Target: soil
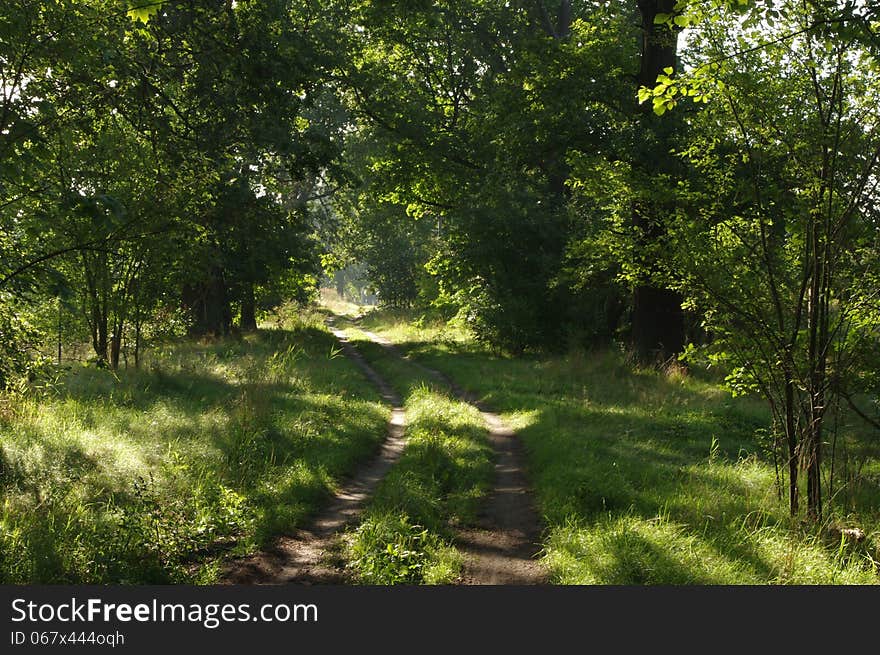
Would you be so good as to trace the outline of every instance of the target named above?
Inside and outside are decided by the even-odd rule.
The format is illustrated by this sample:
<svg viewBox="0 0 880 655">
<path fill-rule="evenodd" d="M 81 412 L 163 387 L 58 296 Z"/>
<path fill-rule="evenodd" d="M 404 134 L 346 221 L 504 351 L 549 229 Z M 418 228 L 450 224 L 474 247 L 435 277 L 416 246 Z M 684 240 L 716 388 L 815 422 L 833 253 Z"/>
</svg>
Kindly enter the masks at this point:
<svg viewBox="0 0 880 655">
<path fill-rule="evenodd" d="M 393 408 L 387 436 L 378 454 L 350 479 L 306 529 L 300 529 L 293 534 L 279 538 L 270 548 L 248 557 L 231 562 L 220 581 L 231 584 L 340 584 L 348 582 L 349 577 L 340 560 L 341 536 L 344 529 L 354 524 L 379 482 L 401 456 L 405 441 L 405 421 L 402 401 L 385 381 L 368 364 L 342 333 L 331 326 L 331 330 L 341 344 L 344 354 L 357 364 L 379 390 L 383 398 Z"/>
</svg>

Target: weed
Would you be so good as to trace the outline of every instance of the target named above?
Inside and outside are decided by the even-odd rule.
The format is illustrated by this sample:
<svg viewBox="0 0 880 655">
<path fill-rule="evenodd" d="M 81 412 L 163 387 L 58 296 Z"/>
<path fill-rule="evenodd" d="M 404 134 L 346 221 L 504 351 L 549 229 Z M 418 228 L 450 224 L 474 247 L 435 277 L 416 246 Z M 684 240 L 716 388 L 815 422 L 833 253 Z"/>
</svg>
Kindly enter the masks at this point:
<svg viewBox="0 0 880 655">
<path fill-rule="evenodd" d="M 406 514 L 392 513 L 372 513 L 350 537 L 349 566 L 355 570 L 361 583 L 378 585 L 411 584 L 442 582 L 451 569 L 457 569 L 460 564 L 454 550 L 440 538 L 423 526 L 413 523 Z"/>
</svg>

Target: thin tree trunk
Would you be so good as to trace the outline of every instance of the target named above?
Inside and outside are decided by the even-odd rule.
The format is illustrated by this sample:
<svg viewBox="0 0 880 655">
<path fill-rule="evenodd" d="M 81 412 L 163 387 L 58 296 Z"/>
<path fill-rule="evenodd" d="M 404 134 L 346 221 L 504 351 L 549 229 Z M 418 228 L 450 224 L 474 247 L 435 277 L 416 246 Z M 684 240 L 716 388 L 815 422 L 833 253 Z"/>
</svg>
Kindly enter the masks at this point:
<svg viewBox="0 0 880 655">
<path fill-rule="evenodd" d="M 114 326 L 113 334 L 110 339 L 110 365 L 113 370 L 118 370 L 122 338 L 122 331 L 123 325 L 120 323 Z"/>
<path fill-rule="evenodd" d="M 62 303 L 59 295 L 58 302 L 58 318 L 57 353 L 57 362 L 60 367 L 62 360 L 62 336 L 63 332 L 62 321 Z"/>
<path fill-rule="evenodd" d="M 222 270 L 216 269 L 210 273 L 208 278 L 195 284 L 187 284 L 183 290 L 183 297 L 184 303 L 190 313 L 192 321 L 189 332 L 191 336 L 213 336 L 217 337 L 227 335 L 231 327 L 231 312 L 229 304 L 228 292 Z"/>
<path fill-rule="evenodd" d="M 785 429 L 788 446 L 789 480 L 789 492 L 790 514 L 793 518 L 797 515 L 799 508 L 798 485 L 798 440 L 796 431 L 795 410 L 794 385 L 789 371 L 786 371 L 785 396 Z"/>
<path fill-rule="evenodd" d="M 140 359 L 139 361 L 141 334 L 141 315 L 140 300 L 138 299 L 135 304 L 135 312 L 134 323 L 135 333 L 134 354 L 133 352 L 134 360 L 134 365 L 137 370 L 139 368 Z"/>
</svg>

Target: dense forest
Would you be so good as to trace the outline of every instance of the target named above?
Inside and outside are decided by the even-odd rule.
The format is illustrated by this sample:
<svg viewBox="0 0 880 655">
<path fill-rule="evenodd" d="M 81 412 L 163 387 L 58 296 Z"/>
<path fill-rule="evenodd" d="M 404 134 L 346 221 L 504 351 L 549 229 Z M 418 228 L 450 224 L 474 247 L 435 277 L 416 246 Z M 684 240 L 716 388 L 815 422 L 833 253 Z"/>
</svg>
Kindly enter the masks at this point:
<svg viewBox="0 0 880 655">
<path fill-rule="evenodd" d="M 325 308 L 379 305 L 372 328 L 485 398 L 524 433 L 526 463 L 547 535 L 542 547 L 555 582 L 814 581 L 809 576 L 745 573 L 745 546 L 728 568 L 664 577 L 564 573 L 616 534 L 629 546 L 641 528 L 633 511 L 659 516 L 671 544 L 688 524 L 712 543 L 738 543 L 734 523 L 828 552 L 844 581 L 876 580 L 880 537 L 880 8 L 858 0 L 410 0 L 3 0 L 0 17 L 0 581 L 214 581 L 225 557 L 253 552 L 308 517 L 382 438 L 388 410 L 335 343 L 313 306 L 324 286 Z M 443 524 L 466 524 L 491 483 L 491 450 L 479 435 L 470 447 L 452 434 L 480 432 L 480 418 L 457 396 L 430 397 L 424 371 L 404 371 L 366 341 L 359 346 L 376 371 L 402 385 L 413 448 L 460 448 L 448 459 L 471 468 L 432 471 L 429 484 L 406 499 L 421 464 L 409 450 L 381 488 L 350 553 L 368 582 L 450 581 L 456 560 Z M 680 436 L 710 470 L 721 459 L 764 472 L 715 492 L 745 498 L 756 484 L 777 509 L 732 505 L 725 533 L 709 531 L 711 507 L 668 516 L 684 498 L 662 491 L 671 474 L 692 485 L 700 476 L 661 445 Z M 591 419 L 613 434 L 652 433 L 651 439 L 580 457 L 580 439 L 592 439 Z M 393 553 L 386 535 L 406 533 L 406 553 L 428 553 L 431 566 L 398 558 L 394 575 L 376 563 L 370 551 Z M 522 416 L 574 404 L 553 430 L 532 434 Z M 575 415 L 593 401 L 622 407 L 618 418 Z M 441 499 L 420 514 L 419 493 Z M 677 554 L 696 558 L 691 540 Z"/>
</svg>

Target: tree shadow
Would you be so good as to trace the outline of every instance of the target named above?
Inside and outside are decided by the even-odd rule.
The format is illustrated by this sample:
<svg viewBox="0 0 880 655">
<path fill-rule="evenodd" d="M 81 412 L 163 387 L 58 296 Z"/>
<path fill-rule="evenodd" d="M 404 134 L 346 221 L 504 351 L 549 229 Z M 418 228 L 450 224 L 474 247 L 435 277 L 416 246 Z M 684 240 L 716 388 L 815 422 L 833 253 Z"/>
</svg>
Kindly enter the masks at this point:
<svg viewBox="0 0 880 655">
<path fill-rule="evenodd" d="M 169 581 L 171 575 L 143 552 L 140 558 L 129 551 L 150 521 L 169 534 L 160 546 L 177 558 L 205 548 L 200 530 L 224 542 L 241 537 L 260 544 L 301 524 L 363 460 L 375 453 L 385 436 L 387 412 L 377 401 L 379 397 L 348 360 L 332 357 L 333 337 L 314 327 L 293 332 L 265 331 L 238 341 L 179 345 L 185 352 L 172 351 L 164 370 L 161 358 L 155 370 L 108 371 L 91 369 L 73 372 L 58 397 L 46 401 L 59 403 L 59 417 L 94 438 L 106 433 L 155 467 L 161 479 L 144 500 L 128 470 L 112 470 L 113 462 L 74 442 L 59 440 L 55 423 L 35 424 L 31 442 L 39 445 L 53 464 L 76 474 L 62 485 L 27 473 L 37 492 L 52 496 L 46 502 L 21 500 L 20 504 L 42 506 L 46 513 L 10 516 L 27 537 L 15 559 L 1 565 L 30 567 L 22 581 L 61 582 L 100 581 Z M 4 454 L 2 483 L 7 488 L 23 476 Z M 140 502 L 154 518 L 135 517 L 130 510 Z M 140 467 L 137 478 L 148 479 L 150 471 Z M 88 572 L 88 559 L 104 568 Z"/>
</svg>

